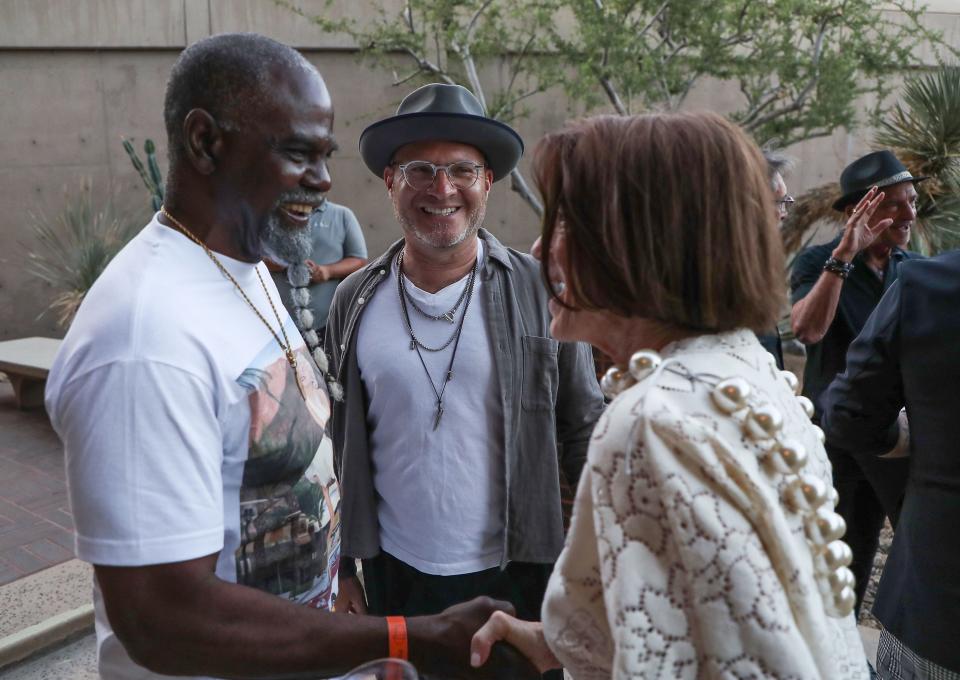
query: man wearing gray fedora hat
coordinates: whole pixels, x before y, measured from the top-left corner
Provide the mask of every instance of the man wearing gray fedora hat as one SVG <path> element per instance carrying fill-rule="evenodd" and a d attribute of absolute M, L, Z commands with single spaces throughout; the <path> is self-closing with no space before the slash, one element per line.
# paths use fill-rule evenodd
<path fill-rule="evenodd" d="M 335 407 L 331 429 L 343 483 L 342 548 L 344 555 L 363 559 L 364 581 L 370 611 L 406 615 L 442 610 L 448 604 L 483 594 L 503 596 L 528 616 L 538 619 L 544 587 L 564 540 L 559 478 L 576 485 L 585 458 L 588 440 L 603 405 L 588 346 L 558 342 L 549 336 L 548 295 L 533 257 L 504 246 L 482 226 L 490 187 L 513 169 L 523 153 L 523 141 L 511 127 L 487 117 L 477 99 L 465 87 L 431 83 L 403 99 L 396 114 L 369 126 L 360 137 L 360 153 L 369 170 L 383 179 L 403 236 L 383 255 L 345 280 L 335 294 L 328 320 L 326 346 L 334 373 L 344 389 L 344 401 Z M 342 592 L 359 592 L 355 582 L 341 576 Z"/>
<path fill-rule="evenodd" d="M 915 218 L 917 194 L 914 184 L 926 178 L 913 176 L 891 151 L 880 150 L 859 158 L 844 169 L 840 180 L 841 196 L 832 207 L 847 217 L 842 233 L 829 243 L 808 248 L 798 255 L 791 275 L 792 327 L 796 337 L 807 346 L 803 393 L 815 403 L 817 423 L 822 415 L 821 395 L 836 375 L 845 370 L 847 350 L 884 294 L 898 277 L 900 262 L 918 255 L 906 250 Z M 906 479 L 906 460 L 854 459 L 851 453 L 827 441 L 827 451 L 833 466 L 834 483 L 839 493 L 838 511 L 848 524 L 846 538 L 854 553 L 852 569 L 857 579 L 857 613 L 869 578 L 885 514 L 895 525 Z"/>

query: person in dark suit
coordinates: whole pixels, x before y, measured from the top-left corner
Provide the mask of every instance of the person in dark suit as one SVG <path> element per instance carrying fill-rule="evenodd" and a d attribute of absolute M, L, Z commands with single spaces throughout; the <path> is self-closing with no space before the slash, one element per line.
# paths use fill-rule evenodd
<path fill-rule="evenodd" d="M 960 617 L 960 544 L 957 540 L 957 528 L 960 524 L 960 458 L 957 454 L 955 421 L 960 410 L 960 313 L 960 250 L 929 259 L 902 263 L 898 281 L 890 287 L 849 349 L 845 372 L 834 380 L 824 394 L 822 422 L 829 443 L 867 460 L 908 451 L 909 470 L 898 526 L 872 611 L 882 626 L 876 667 L 881 678 L 960 678 L 960 645 L 955 644 Z"/>
<path fill-rule="evenodd" d="M 906 250 L 915 218 L 917 192 L 913 184 L 926 178 L 913 176 L 890 151 L 877 151 L 858 159 L 844 169 L 840 181 L 842 196 L 832 205 L 848 219 L 842 233 L 831 242 L 806 249 L 796 259 L 791 276 L 791 323 L 795 336 L 808 348 L 802 391 L 815 405 L 815 423 L 821 416 L 819 397 L 836 375 L 844 370 L 847 350 L 884 293 L 896 279 L 902 262 L 918 255 Z M 906 473 L 905 461 L 854 460 L 853 452 L 828 443 L 827 452 L 833 466 L 833 481 L 840 498 L 837 510 L 847 524 L 846 539 L 853 552 L 852 570 L 856 579 L 857 615 L 868 583 L 885 515 L 895 526 Z"/>

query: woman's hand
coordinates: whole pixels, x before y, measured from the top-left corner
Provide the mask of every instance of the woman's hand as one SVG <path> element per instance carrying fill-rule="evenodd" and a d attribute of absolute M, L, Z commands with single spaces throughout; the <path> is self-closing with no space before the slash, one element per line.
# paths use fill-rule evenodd
<path fill-rule="evenodd" d="M 846 223 L 841 241 L 833 253 L 833 257 L 841 261 L 850 262 L 857 254 L 871 245 L 883 231 L 893 223 L 892 219 L 884 219 L 871 226 L 870 221 L 879 204 L 885 197 L 885 192 L 878 192 L 877 187 L 873 187 L 867 193 L 857 204 Z"/>
<path fill-rule="evenodd" d="M 483 665 L 489 657 L 492 646 L 499 641 L 505 641 L 520 650 L 537 668 L 541 672 L 562 667 L 546 644 L 541 623 L 519 620 L 499 610 L 474 634 L 471 645 L 471 666 L 476 667 Z"/>

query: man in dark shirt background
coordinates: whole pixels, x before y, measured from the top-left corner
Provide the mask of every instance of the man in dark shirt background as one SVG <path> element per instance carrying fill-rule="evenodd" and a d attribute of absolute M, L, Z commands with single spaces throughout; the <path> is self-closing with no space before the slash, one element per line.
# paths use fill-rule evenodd
<path fill-rule="evenodd" d="M 777 212 L 781 225 L 787 216 L 790 208 L 795 201 L 787 192 L 787 188 L 783 176 L 793 165 L 793 161 L 787 156 L 772 148 L 764 148 L 763 152 L 767 165 L 768 176 Z M 779 329 L 775 326 L 770 332 L 758 335 L 758 339 L 762 346 L 774 356 L 778 368 L 784 370 L 783 351 Z"/>
<path fill-rule="evenodd" d="M 831 242 L 804 250 L 796 259 L 791 278 L 791 324 L 796 337 L 807 346 L 803 393 L 815 403 L 817 423 L 822 415 L 820 396 L 836 375 L 844 370 L 848 348 L 885 292 L 896 279 L 901 261 L 918 255 L 905 250 L 916 215 L 917 194 L 913 184 L 923 177 L 914 177 L 890 151 L 877 151 L 858 159 L 845 168 L 840 179 L 842 195 L 832 206 L 848 217 L 842 233 Z M 833 466 L 834 484 L 840 496 L 837 511 L 847 522 L 846 540 L 853 551 L 852 570 L 856 578 L 857 614 L 865 592 L 885 514 L 895 526 L 908 472 L 905 459 L 854 459 L 849 452 L 827 444 L 827 451 Z"/>

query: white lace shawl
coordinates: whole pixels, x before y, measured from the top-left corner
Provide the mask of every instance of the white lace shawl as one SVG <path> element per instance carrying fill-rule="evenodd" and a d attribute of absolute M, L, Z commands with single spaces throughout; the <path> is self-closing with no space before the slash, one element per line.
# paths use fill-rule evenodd
<path fill-rule="evenodd" d="M 766 472 L 758 462 L 758 449 L 733 420 L 712 406 L 709 387 L 676 373 L 741 376 L 784 415 L 784 434 L 802 442 L 811 457 L 804 472 L 830 482 L 830 465 L 816 432 L 770 357 L 748 330 L 681 341 L 665 348 L 660 370 L 615 398 L 597 424 L 578 491 L 571 530 L 548 587 L 542 611 L 547 642 L 575 680 L 643 678 L 783 678 L 836 680 L 869 678 L 864 651 L 852 615 L 841 619 L 827 617 L 813 574 L 813 558 L 799 517 L 780 504 L 782 476 Z"/>

